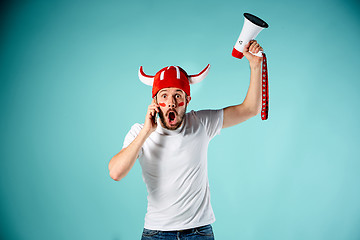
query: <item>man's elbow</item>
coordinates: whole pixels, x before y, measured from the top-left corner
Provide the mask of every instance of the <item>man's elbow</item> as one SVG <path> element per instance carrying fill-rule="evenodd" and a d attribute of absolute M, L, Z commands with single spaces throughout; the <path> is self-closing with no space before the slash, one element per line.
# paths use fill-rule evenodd
<path fill-rule="evenodd" d="M 109 174 L 111 178 L 115 181 L 120 181 L 123 177 L 122 178 L 121 174 L 115 173 L 112 171 L 110 171 Z"/>
<path fill-rule="evenodd" d="M 248 119 L 254 117 L 260 113 L 261 111 L 261 109 L 257 110 L 259 109 L 249 109 L 247 113 Z"/>
<path fill-rule="evenodd" d="M 261 108 L 256 109 L 253 113 L 253 117 L 256 116 L 261 113 Z"/>
<path fill-rule="evenodd" d="M 109 164 L 109 175 L 113 180 L 118 181 L 119 181 L 124 177 L 122 171 L 116 170 L 118 171 L 115 171 L 114 166 Z"/>
<path fill-rule="evenodd" d="M 261 106 L 257 107 L 255 106 L 251 106 L 245 105 L 243 102 L 242 106 L 243 105 L 242 115 L 246 115 L 248 120 L 250 118 L 251 118 L 257 115 L 261 112 Z"/>
<path fill-rule="evenodd" d="M 250 110 L 252 117 L 253 117 L 261 113 L 262 107 L 261 105 L 255 108 L 251 109 L 251 112 Z"/>

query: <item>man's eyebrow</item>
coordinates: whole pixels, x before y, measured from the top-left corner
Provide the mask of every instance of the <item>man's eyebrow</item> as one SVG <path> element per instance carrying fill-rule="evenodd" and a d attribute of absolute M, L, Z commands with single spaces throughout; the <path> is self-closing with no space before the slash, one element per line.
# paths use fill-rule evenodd
<path fill-rule="evenodd" d="M 164 92 L 168 92 L 168 90 L 160 90 L 158 94 L 160 94 Z M 174 92 L 179 92 L 183 93 L 183 91 L 179 89 L 178 89 Z"/>
<path fill-rule="evenodd" d="M 159 93 L 160 94 L 163 92 L 167 92 L 167 90 L 160 90 Z"/>

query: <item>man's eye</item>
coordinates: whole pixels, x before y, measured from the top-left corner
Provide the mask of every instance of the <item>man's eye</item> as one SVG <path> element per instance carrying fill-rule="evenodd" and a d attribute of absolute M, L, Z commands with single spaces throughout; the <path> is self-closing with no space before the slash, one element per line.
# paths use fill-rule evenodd
<path fill-rule="evenodd" d="M 166 98 L 166 95 L 162 95 L 162 98 Z"/>
<path fill-rule="evenodd" d="M 180 95 L 176 95 L 176 98 L 180 98 L 181 96 Z"/>

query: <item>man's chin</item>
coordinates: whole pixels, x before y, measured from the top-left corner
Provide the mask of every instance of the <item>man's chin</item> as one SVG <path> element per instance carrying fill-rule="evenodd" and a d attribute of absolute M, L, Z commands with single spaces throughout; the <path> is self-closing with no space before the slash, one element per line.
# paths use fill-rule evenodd
<path fill-rule="evenodd" d="M 181 122 L 174 124 L 170 124 L 166 122 L 165 126 L 164 127 L 169 130 L 174 130 L 178 129 L 181 125 L 182 121 Z"/>

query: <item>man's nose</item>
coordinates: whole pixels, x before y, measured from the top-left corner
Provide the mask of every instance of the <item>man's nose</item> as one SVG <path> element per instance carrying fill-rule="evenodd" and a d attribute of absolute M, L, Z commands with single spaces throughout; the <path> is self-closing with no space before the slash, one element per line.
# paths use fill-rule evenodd
<path fill-rule="evenodd" d="M 168 102 L 168 107 L 173 108 L 177 107 L 176 106 L 176 102 L 174 98 L 170 98 L 172 99 Z"/>

